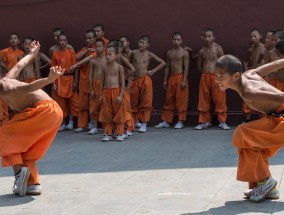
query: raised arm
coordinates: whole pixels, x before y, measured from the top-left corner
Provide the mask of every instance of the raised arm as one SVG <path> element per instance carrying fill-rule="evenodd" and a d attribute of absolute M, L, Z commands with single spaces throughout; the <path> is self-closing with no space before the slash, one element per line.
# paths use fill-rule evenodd
<path fill-rule="evenodd" d="M 150 52 L 149 52 L 151 59 L 152 59 L 158 63 L 159 63 L 159 65 L 150 71 L 148 71 L 148 73 L 151 77 L 153 75 L 164 67 L 165 67 L 166 64 L 161 58 L 157 57 L 154 53 Z"/>
<path fill-rule="evenodd" d="M 32 42 L 30 50 L 30 53 L 23 58 L 7 73 L 5 77 L 15 79 L 19 74 L 24 67 L 28 65 L 27 64 L 31 62 L 31 60 L 35 58 L 37 55 L 39 51 L 40 47 L 39 41 L 35 42 L 36 41 Z"/>
<path fill-rule="evenodd" d="M 14 88 L 10 92 L 22 94 L 24 94 L 38 90 L 55 81 L 56 79 L 64 74 L 64 69 L 63 69 L 60 67 L 51 67 L 50 70 L 49 76 L 46 78 L 39 79 L 26 85 L 21 85 Z M 9 93 L 9 92 L 10 91 L 6 92 Z"/>
<path fill-rule="evenodd" d="M 262 77 L 267 75 L 270 74 L 270 73 L 278 70 L 284 68 L 284 59 L 279 59 L 281 60 L 277 60 L 272 62 L 259 67 L 255 69 L 252 70 L 255 71 L 258 75 Z"/>

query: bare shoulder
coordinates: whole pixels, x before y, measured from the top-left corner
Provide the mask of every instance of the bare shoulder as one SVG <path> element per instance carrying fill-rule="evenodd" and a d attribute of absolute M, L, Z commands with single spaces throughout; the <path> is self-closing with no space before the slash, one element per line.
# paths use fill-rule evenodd
<path fill-rule="evenodd" d="M 73 50 L 74 50 L 73 46 L 69 44 L 67 44 L 67 48 Z"/>
<path fill-rule="evenodd" d="M 189 57 L 189 52 L 185 50 L 183 50 L 183 56 L 185 57 Z"/>

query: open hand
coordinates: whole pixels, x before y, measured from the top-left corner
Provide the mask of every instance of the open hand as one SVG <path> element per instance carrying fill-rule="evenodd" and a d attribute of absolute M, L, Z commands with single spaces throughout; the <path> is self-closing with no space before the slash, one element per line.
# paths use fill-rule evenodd
<path fill-rule="evenodd" d="M 117 104 L 121 104 L 123 99 L 122 96 L 118 96 L 116 100 L 116 102 Z"/>
<path fill-rule="evenodd" d="M 151 71 L 147 71 L 147 73 L 150 77 L 151 76 L 154 74 L 153 70 L 149 70 Z"/>
<path fill-rule="evenodd" d="M 40 45 L 39 41 L 33 41 L 30 46 L 30 53 L 34 55 L 37 55 L 40 49 Z"/>
<path fill-rule="evenodd" d="M 65 70 L 65 69 L 60 68 L 62 67 L 54 66 L 56 67 L 51 67 L 50 70 L 48 77 L 48 79 L 50 82 L 54 82 L 54 81 L 64 74 Z"/>

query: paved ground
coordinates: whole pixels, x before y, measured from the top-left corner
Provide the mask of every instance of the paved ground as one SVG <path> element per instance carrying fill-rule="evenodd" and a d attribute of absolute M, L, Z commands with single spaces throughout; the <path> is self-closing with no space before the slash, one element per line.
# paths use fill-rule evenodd
<path fill-rule="evenodd" d="M 205 214 L 224 215 L 247 214 L 284 214 L 284 203 L 282 198 L 278 201 L 266 201 L 260 204 L 251 203 L 243 199 L 243 193 L 247 184 L 235 181 L 237 158 L 235 150 L 231 145 L 231 138 L 233 131 L 221 131 L 215 128 L 204 131 L 194 131 L 191 127 L 180 131 L 172 129 L 160 130 L 150 129 L 147 134 L 138 134 L 122 143 L 113 142 L 109 143 L 100 142 L 101 135 L 89 136 L 85 133 L 81 134 L 75 134 L 71 132 L 59 133 L 54 143 L 45 158 L 39 162 L 41 180 L 44 190 L 43 195 L 38 197 L 17 197 L 11 194 L 13 179 L 11 169 L 0 169 L 0 215 L 21 214 L 80 215 L 189 215 Z M 284 155 L 281 151 L 277 157 L 271 160 L 271 171 L 280 184 L 280 189 L 283 193 L 282 181 L 284 162 Z"/>

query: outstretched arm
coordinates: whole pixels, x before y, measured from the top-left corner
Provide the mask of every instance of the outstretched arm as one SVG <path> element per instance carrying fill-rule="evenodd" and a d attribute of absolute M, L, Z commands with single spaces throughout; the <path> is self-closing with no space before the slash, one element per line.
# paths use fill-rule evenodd
<path fill-rule="evenodd" d="M 89 62 L 90 60 L 94 58 L 94 55 L 90 55 L 86 57 L 82 60 L 78 62 L 70 67 L 70 70 L 74 70 L 74 69 L 79 67 L 84 64 Z"/>
<path fill-rule="evenodd" d="M 30 53 L 23 58 L 7 73 L 5 77 L 15 79 L 19 74 L 24 67 L 27 66 L 28 62 L 29 64 L 31 60 L 36 57 L 39 51 L 40 47 L 40 45 L 38 41 L 35 41 L 31 43 Z"/>
<path fill-rule="evenodd" d="M 64 69 L 60 68 L 62 67 L 51 67 L 50 70 L 49 76 L 46 78 L 39 79 L 26 85 L 22 85 L 18 86 L 12 90 L 10 92 L 16 92 L 20 94 L 24 94 L 38 90 L 53 82 L 58 78 L 64 74 Z M 7 92 L 8 93 L 9 93 L 9 91 Z"/>
<path fill-rule="evenodd" d="M 267 75 L 270 74 L 270 73 L 278 70 L 284 68 L 284 59 L 279 59 L 281 60 L 277 60 L 273 62 L 266 64 L 257 68 L 252 71 L 254 71 L 260 76 L 262 77 Z"/>

